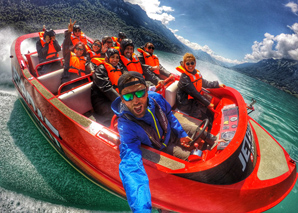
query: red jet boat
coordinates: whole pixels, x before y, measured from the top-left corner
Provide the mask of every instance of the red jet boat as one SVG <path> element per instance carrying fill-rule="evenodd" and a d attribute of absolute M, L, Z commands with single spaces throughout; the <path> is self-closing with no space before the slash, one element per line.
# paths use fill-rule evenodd
<path fill-rule="evenodd" d="M 204 92 L 215 105 L 212 126 L 208 131 L 225 141 L 216 144 L 212 147 L 206 146 L 200 156 L 193 154 L 187 162 L 162 152 L 146 146 L 142 146 L 143 160 L 145 168 L 149 178 L 153 207 L 178 212 L 261 212 L 273 207 L 283 200 L 294 186 L 297 179 L 296 164 L 282 146 L 262 127 L 248 115 L 247 105 L 239 92 L 232 88 L 226 87 L 215 89 L 209 89 Z M 112 119 L 110 127 L 103 125 L 98 117 L 92 111 L 91 96 L 92 74 L 66 83 L 68 84 L 84 79 L 84 83 L 70 90 L 62 93 L 61 90 L 66 84 L 61 85 L 61 81 L 63 58 L 55 59 L 61 62 L 61 69 L 55 70 L 39 77 L 37 70 L 39 66 L 37 52 L 21 53 L 21 45 L 24 40 L 33 38 L 38 39 L 38 32 L 21 36 L 14 41 L 11 48 L 12 79 L 26 109 L 34 119 L 51 144 L 61 155 L 67 161 L 93 182 L 122 198 L 126 197 L 124 189 L 118 173 L 118 166 L 120 162 L 119 151 L 119 135 L 117 131 L 117 119 Z M 172 106 L 175 115 L 182 123 L 186 120 L 190 127 L 189 131 L 191 135 L 195 135 L 197 127 L 203 122 L 175 110 L 175 105 L 177 86 L 177 81 L 167 83 L 165 87 L 158 90 Z M 61 34 L 65 30 L 56 30 L 57 34 Z"/>

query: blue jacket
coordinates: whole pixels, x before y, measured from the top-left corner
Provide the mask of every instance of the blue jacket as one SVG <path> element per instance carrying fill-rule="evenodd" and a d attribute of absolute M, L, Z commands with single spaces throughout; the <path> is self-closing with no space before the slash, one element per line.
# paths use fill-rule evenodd
<path fill-rule="evenodd" d="M 142 153 L 140 149 L 141 143 L 152 147 L 152 144 L 144 130 L 136 123 L 126 118 L 123 114 L 127 113 L 133 115 L 121 101 L 119 96 L 112 104 L 112 109 L 119 118 L 118 121 L 118 129 L 120 136 L 120 155 L 121 161 L 119 168 L 120 177 L 126 192 L 128 202 L 132 211 L 135 212 L 151 212 L 151 196 L 149 186 L 149 181 L 143 165 L 142 157 Z M 155 115 L 155 105 L 152 98 L 154 98 L 168 118 L 168 131 L 165 137 L 164 143 L 167 145 L 170 138 L 171 131 L 174 131 L 178 138 L 182 138 L 188 136 L 172 112 L 169 103 L 159 94 L 154 92 L 148 91 L 148 106 L 145 115 L 141 118 L 135 118 L 145 122 L 155 128 L 154 120 L 148 109 L 152 112 L 155 118 L 158 130 L 162 136 L 163 131 Z"/>

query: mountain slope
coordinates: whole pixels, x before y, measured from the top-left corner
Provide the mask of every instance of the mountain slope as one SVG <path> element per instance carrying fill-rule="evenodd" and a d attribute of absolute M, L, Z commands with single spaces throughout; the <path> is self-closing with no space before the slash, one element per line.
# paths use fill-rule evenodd
<path fill-rule="evenodd" d="M 272 85 L 289 93 L 293 94 L 298 97 L 298 61 L 294 60 L 284 59 L 266 59 L 254 64 L 251 63 L 243 64 L 232 67 L 232 69 L 252 77 L 268 83 Z"/>
<path fill-rule="evenodd" d="M 126 3 L 122 0 L 46 0 L 42 1 L 36 0 L 0 0 L 0 28 L 9 26 L 22 33 L 28 33 L 40 31 L 44 25 L 53 29 L 66 29 L 70 18 L 77 21 L 81 26 L 83 31 L 89 36 L 94 39 L 101 39 L 104 35 L 117 36 L 120 31 L 125 32 L 129 38 L 132 38 L 137 48 L 149 41 L 154 43 L 159 50 L 180 54 L 190 50 L 189 48 L 184 45 L 174 36 L 172 32 L 159 22 L 151 19 L 145 13 L 139 6 Z"/>

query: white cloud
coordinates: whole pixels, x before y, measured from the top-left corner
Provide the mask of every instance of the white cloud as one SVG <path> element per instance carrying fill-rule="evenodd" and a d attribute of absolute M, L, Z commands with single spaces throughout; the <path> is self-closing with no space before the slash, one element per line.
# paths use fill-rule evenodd
<path fill-rule="evenodd" d="M 291 26 L 287 26 L 295 33 L 291 34 L 285 34 L 283 33 L 279 35 L 275 36 L 272 35 L 268 33 L 265 33 L 265 37 L 262 42 L 255 41 L 253 45 L 252 46 L 252 53 L 245 56 L 245 59 L 254 61 L 258 61 L 264 59 L 274 58 L 279 59 L 283 58 L 288 59 L 298 60 L 298 23 L 296 23 Z"/>
<path fill-rule="evenodd" d="M 297 4 L 293 2 L 290 2 L 286 4 L 285 7 L 289 7 L 293 13 L 297 15 L 298 9 L 298 5 Z"/>
<path fill-rule="evenodd" d="M 147 14 L 151 19 L 159 20 L 160 21 L 165 25 L 166 25 L 171 21 L 175 20 L 175 18 L 171 15 L 168 13 L 174 11 L 171 7 L 165 6 L 160 6 L 160 1 L 158 0 L 124 0 L 124 2 L 128 2 L 132 4 L 138 4 Z"/>
<path fill-rule="evenodd" d="M 220 62 L 236 64 L 245 63 L 237 60 L 228 59 L 222 56 L 220 56 L 213 52 L 213 50 L 209 48 L 210 47 L 206 45 L 202 46 L 197 43 L 191 42 L 190 41 L 186 39 L 181 36 L 180 36 L 175 33 L 179 30 L 172 31 L 174 30 L 171 30 L 179 41 L 183 42 L 182 43 L 195 50 L 201 50 L 207 53 L 217 60 L 222 61 Z"/>

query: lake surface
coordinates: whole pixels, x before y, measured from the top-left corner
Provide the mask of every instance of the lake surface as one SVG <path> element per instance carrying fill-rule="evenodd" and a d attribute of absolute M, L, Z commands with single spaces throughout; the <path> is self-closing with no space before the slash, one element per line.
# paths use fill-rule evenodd
<path fill-rule="evenodd" d="M 127 202 L 93 184 L 74 169 L 55 151 L 39 131 L 25 111 L 14 89 L 11 79 L 11 72 L 9 56 L 9 52 L 0 53 L 1 60 L 0 85 L 0 129 L 1 133 L 0 140 L 0 212 L 118 212 L 130 212 Z M 269 133 L 273 135 L 294 159 L 298 159 L 298 99 L 265 83 L 231 70 L 204 62 L 198 61 L 197 66 L 206 80 L 218 80 L 223 83 L 238 90 L 243 96 L 246 102 L 250 103 L 252 98 L 256 99 L 255 112 L 249 115 L 264 127 Z M 267 212 L 297 212 L 298 186 L 297 183 L 289 195 L 279 204 Z M 162 64 L 170 71 L 175 72 L 175 67 L 179 66 L 182 56 L 156 51 Z"/>

